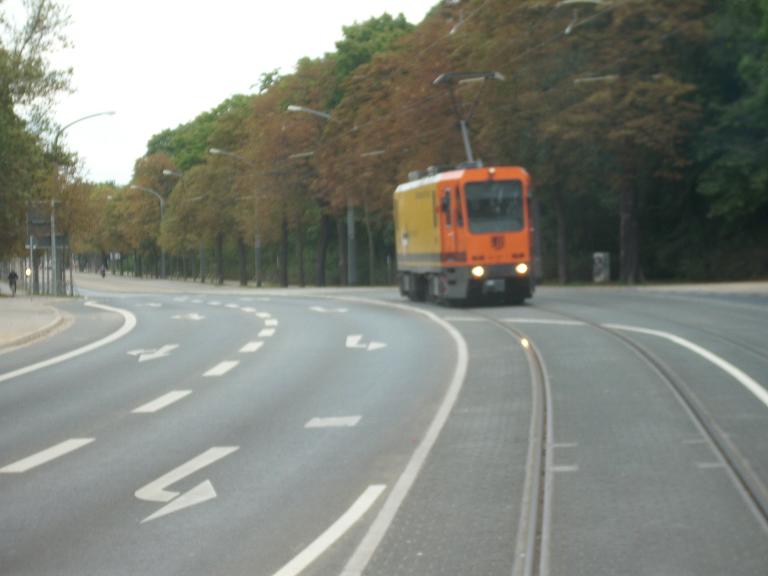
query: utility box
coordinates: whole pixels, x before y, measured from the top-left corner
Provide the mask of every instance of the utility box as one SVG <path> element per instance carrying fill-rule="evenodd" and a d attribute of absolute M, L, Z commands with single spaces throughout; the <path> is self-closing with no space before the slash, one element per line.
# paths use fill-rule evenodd
<path fill-rule="evenodd" d="M 605 283 L 609 282 L 611 277 L 610 270 L 610 253 L 606 252 L 597 252 L 593 254 L 593 283 Z"/>

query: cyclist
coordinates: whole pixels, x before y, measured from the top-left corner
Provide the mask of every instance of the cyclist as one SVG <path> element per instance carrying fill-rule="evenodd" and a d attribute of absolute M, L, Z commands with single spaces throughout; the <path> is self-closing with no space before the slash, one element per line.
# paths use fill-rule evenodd
<path fill-rule="evenodd" d="M 16 293 L 18 276 L 14 270 L 11 270 L 8 275 L 8 280 L 9 288 L 13 297 Z"/>

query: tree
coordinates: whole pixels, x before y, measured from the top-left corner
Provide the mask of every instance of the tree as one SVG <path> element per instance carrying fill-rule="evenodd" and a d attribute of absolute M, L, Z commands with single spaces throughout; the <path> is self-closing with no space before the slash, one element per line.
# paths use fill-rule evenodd
<path fill-rule="evenodd" d="M 47 186 L 52 167 L 48 162 L 42 136 L 52 125 L 48 113 L 52 99 L 58 94 L 68 89 L 71 70 L 59 70 L 51 67 L 48 56 L 67 43 L 64 33 L 68 20 L 66 13 L 60 5 L 50 0 L 25 0 L 24 5 L 26 17 L 20 27 L 15 27 L 6 17 L 4 12 L 0 11 L 0 204 L 4 208 L 0 212 L 0 256 L 19 251 L 23 246 L 26 205 L 29 201 L 51 193 Z M 26 111 L 26 118 L 22 118 L 17 112 L 22 106 Z"/>

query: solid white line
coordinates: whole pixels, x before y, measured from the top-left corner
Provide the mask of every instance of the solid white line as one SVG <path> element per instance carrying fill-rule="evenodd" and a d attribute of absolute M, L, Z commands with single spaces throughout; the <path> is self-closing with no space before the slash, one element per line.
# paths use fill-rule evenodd
<path fill-rule="evenodd" d="M 347 417 L 339 417 L 317 418 L 313 418 L 303 426 L 308 429 L 315 428 L 328 428 L 349 427 L 353 427 L 357 425 L 361 419 L 361 416 L 351 416 Z"/>
<path fill-rule="evenodd" d="M 242 347 L 239 351 L 241 353 L 252 353 L 257 351 L 264 345 L 264 341 L 254 341 L 248 343 Z"/>
<path fill-rule="evenodd" d="M 450 322 L 488 322 L 489 320 L 485 318 L 461 317 L 444 317 L 443 320 Z"/>
<path fill-rule="evenodd" d="M 68 440 L 0 469 L 0 473 L 23 473 L 48 462 L 65 455 L 93 442 L 95 438 L 87 438 L 77 439 Z"/>
<path fill-rule="evenodd" d="M 501 320 L 506 323 L 523 324 L 546 325 L 567 326 L 586 326 L 585 322 L 569 320 L 557 320 L 533 318 L 507 318 Z"/>
<path fill-rule="evenodd" d="M 393 521 L 396 514 L 414 483 L 451 412 L 461 391 L 466 376 L 468 365 L 468 350 L 466 342 L 456 328 L 430 311 L 404 305 L 388 304 L 359 298 L 360 301 L 391 307 L 426 316 L 446 330 L 454 341 L 456 348 L 456 366 L 447 391 L 423 439 L 412 455 L 404 471 L 400 476 L 365 536 L 342 571 L 342 576 L 360 576 L 370 561 Z M 344 299 L 348 301 L 356 301 L 353 299 Z"/>
<path fill-rule="evenodd" d="M 373 485 L 368 487 L 353 505 L 331 526 L 297 556 L 277 572 L 273 576 L 297 576 L 336 542 L 367 512 L 387 487 L 383 485 Z"/>
<path fill-rule="evenodd" d="M 258 337 L 260 338 L 271 337 L 274 335 L 276 330 L 273 328 L 265 328 L 260 331 L 257 336 Z"/>
<path fill-rule="evenodd" d="M 274 327 L 278 326 L 279 323 L 277 319 L 266 319 L 264 323 L 266 327 Z"/>
<path fill-rule="evenodd" d="M 95 342 L 53 358 L 39 362 L 17 370 L 0 375 L 0 382 L 1 382 L 42 369 L 71 359 L 87 353 L 118 340 L 133 330 L 136 325 L 136 317 L 129 311 L 91 302 L 85 302 L 86 306 L 97 308 L 117 313 L 123 316 L 124 320 L 123 326 L 110 335 Z"/>
<path fill-rule="evenodd" d="M 720 368 L 735 379 L 768 407 L 768 392 L 756 381 L 741 370 L 715 354 L 704 348 L 690 341 L 676 335 L 667 332 L 630 326 L 615 324 L 603 324 L 604 327 L 612 329 L 626 331 L 651 335 L 666 339 L 687 349 L 702 357 Z"/>
<path fill-rule="evenodd" d="M 189 390 L 174 390 L 156 399 L 133 410 L 132 413 L 155 413 L 185 397 L 192 392 Z"/>
<path fill-rule="evenodd" d="M 223 361 L 203 374 L 204 377 L 217 377 L 221 376 L 225 374 L 234 368 L 239 364 L 239 361 Z"/>

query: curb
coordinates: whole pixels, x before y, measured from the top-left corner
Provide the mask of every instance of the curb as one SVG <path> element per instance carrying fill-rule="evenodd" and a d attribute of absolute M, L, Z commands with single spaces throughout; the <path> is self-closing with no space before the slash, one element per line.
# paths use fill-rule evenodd
<path fill-rule="evenodd" d="M 71 317 L 65 316 L 56 308 L 52 306 L 46 306 L 55 313 L 55 319 L 45 326 L 29 333 L 14 339 L 0 346 L 0 355 L 11 350 L 44 338 L 59 330 L 63 325 L 71 323 Z"/>

